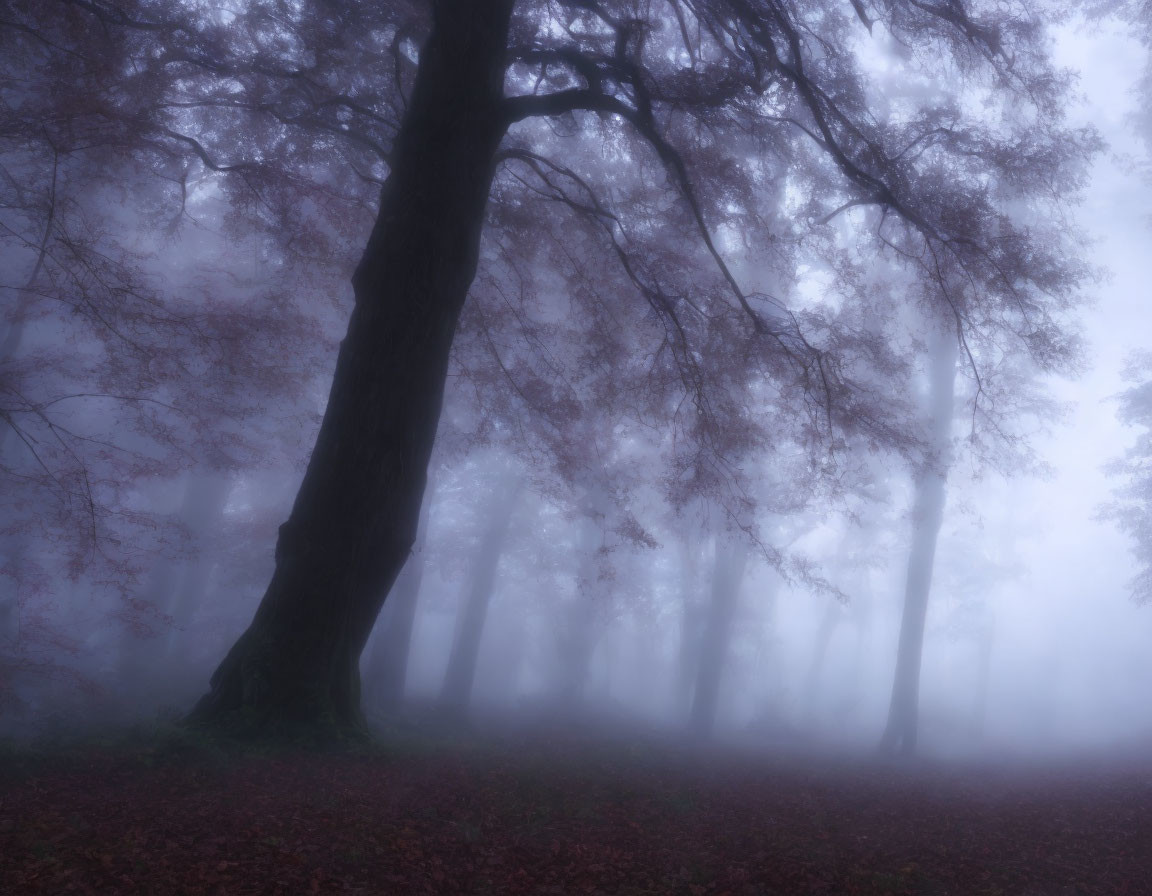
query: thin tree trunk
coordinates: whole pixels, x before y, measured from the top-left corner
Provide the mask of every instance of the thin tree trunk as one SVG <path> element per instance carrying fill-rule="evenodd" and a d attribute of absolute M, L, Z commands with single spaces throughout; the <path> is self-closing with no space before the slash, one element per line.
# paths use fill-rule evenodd
<path fill-rule="evenodd" d="M 165 652 L 168 664 L 178 659 L 186 652 L 189 625 L 203 602 L 210 576 L 214 565 L 210 557 L 205 555 L 204 549 L 212 532 L 221 523 L 231 486 L 229 475 L 219 471 L 189 476 L 180 517 L 199 544 L 199 554 L 185 565 L 183 577 L 171 598 L 169 609 L 173 624 L 166 637 Z"/>
<path fill-rule="evenodd" d="M 994 628 L 991 618 L 987 618 L 978 633 L 978 658 L 977 681 L 972 720 L 972 732 L 975 739 L 980 740 L 984 737 L 987 713 L 988 691 L 992 653 L 994 641 Z"/>
<path fill-rule="evenodd" d="M 935 466 L 919 474 L 916 480 L 913 513 L 913 536 L 909 560 L 894 682 L 887 725 L 879 746 L 882 752 L 910 755 L 916 751 L 920 674 L 924 633 L 937 541 L 943 518 L 951 426 L 954 407 L 954 391 L 958 348 L 956 334 L 941 326 L 934 332 L 930 350 L 928 396 L 927 407 L 932 445 L 937 454 Z"/>
<path fill-rule="evenodd" d="M 499 561 L 522 485 L 520 480 L 505 475 L 497 485 L 494 494 L 495 507 L 488 516 L 489 524 L 480 542 L 470 585 L 456 630 L 440 698 L 441 707 L 451 715 L 466 716 L 471 699 L 482 637 L 495 582 Z"/>
<path fill-rule="evenodd" d="M 838 599 L 829 597 L 817 631 L 813 655 L 805 681 L 804 693 L 805 711 L 809 717 L 814 716 L 816 699 L 820 689 L 820 678 L 827 652 L 833 636 L 840 624 L 844 611 Z"/>
<path fill-rule="evenodd" d="M 715 724 L 723 674 L 727 662 L 733 621 L 748 551 L 742 541 L 730 542 L 718 536 L 715 547 L 711 598 L 706 626 L 701 646 L 691 714 L 692 730 L 701 738 L 710 737 Z"/>
<path fill-rule="evenodd" d="M 418 74 L 393 148 L 392 169 L 382 192 L 379 215 L 353 281 L 356 301 L 337 359 L 334 378 L 320 432 L 288 521 L 280 527 L 273 578 L 254 618 L 211 678 L 211 688 L 189 716 L 192 722 L 251 736 L 337 736 L 365 729 L 360 703 L 359 658 L 382 604 L 414 545 L 428 465 L 440 413 L 451 344 L 478 261 L 480 235 L 498 147 L 507 125 L 503 94 L 507 37 L 513 0 L 434 0 L 432 32 L 421 53 Z"/>
<path fill-rule="evenodd" d="M 425 490 L 416 539 L 411 553 L 392 590 L 385 613 L 380 618 L 381 630 L 373 643 L 367 666 L 370 682 L 368 686 L 376 696 L 376 702 L 387 712 L 394 712 L 403 701 L 410 648 L 425 565 L 425 554 L 432 490 Z"/>
<path fill-rule="evenodd" d="M 681 544 L 681 580 L 680 584 L 681 618 L 678 660 L 676 674 L 676 696 L 678 711 L 685 713 L 690 712 L 697 673 L 701 640 L 698 569 L 699 546 L 686 538 Z"/>
<path fill-rule="evenodd" d="M 592 657 L 596 644 L 597 613 L 599 600 L 607 599 L 600 577 L 600 549 L 604 543 L 604 496 L 592 495 L 589 500 L 585 516 L 581 522 L 580 540 L 577 547 L 580 564 L 575 594 L 560 611 L 563 621 L 557 632 L 556 698 L 559 705 L 574 710 L 585 700 Z"/>
<path fill-rule="evenodd" d="M 804 711 L 811 720 L 815 715 L 815 707 L 820 688 L 822 674 L 830 645 L 845 616 L 845 605 L 834 597 L 829 597 L 817 630 L 813 652 L 803 690 L 804 698 Z M 852 543 L 852 533 L 847 533 L 840 543 L 838 555 L 832 570 L 835 580 L 842 580 L 850 568 L 850 559 Z M 854 585 L 852 592 L 859 592 L 858 586 Z M 855 602 L 857 594 L 853 594 L 850 601 Z"/>
<path fill-rule="evenodd" d="M 23 566 L 28 547 L 28 537 L 22 529 L 0 536 L 0 567 L 7 567 L 7 575 L 0 575 L 0 664 L 4 664 L 4 653 L 14 655 L 18 652 L 21 628 L 20 586 L 24 571 Z M 40 252 L 35 265 L 25 284 L 26 288 L 20 295 L 12 320 L 4 328 L 0 344 L 0 364 L 5 363 L 16 355 L 22 345 L 25 332 L 27 312 L 31 305 L 31 291 L 42 265 L 44 252 Z M 12 439 L 13 425 L 6 416 L 0 422 L 0 462 L 8 462 L 12 449 L 27 450 L 17 439 Z M 4 682 L 0 679 L 0 699 L 3 695 Z"/>
<path fill-rule="evenodd" d="M 152 611 L 139 620 L 128 620 L 122 630 L 118 658 L 118 677 L 121 696 L 137 709 L 147 709 L 150 702 L 175 700 L 179 694 L 180 669 L 178 661 L 187 637 L 187 625 L 203 598 L 214 563 L 201 551 L 205 540 L 220 523 L 230 487 L 228 476 L 217 471 L 207 473 L 190 473 L 185 478 L 177 519 L 188 530 L 193 548 L 200 547 L 200 554 L 187 559 L 178 556 L 164 557 L 152 566 L 136 598 Z"/>
<path fill-rule="evenodd" d="M 125 616 L 121 618 L 116 669 L 117 695 L 125 711 L 134 713 L 153 708 L 161 695 L 161 688 L 167 681 L 160 663 L 168 632 L 162 614 L 179 585 L 183 567 L 178 559 L 166 556 L 154 563 L 146 576 L 143 587 L 137 594 L 136 601 L 150 609 L 139 618 L 133 618 L 134 609 L 131 605 L 125 606 Z"/>

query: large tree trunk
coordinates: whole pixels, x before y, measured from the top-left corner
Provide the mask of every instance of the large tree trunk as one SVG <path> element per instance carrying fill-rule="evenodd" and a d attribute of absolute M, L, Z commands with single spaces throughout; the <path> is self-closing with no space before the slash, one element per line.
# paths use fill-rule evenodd
<path fill-rule="evenodd" d="M 247 735 L 338 734 L 362 731 L 358 659 L 381 607 L 414 543 L 428 464 L 440 413 L 450 349 L 462 307 L 476 270 L 482 224 L 498 147 L 507 124 L 502 106 L 507 34 L 513 0 L 434 0 L 433 29 L 421 53 L 419 70 L 393 150 L 392 169 L 382 193 L 379 215 L 353 281 L 356 301 L 339 353 L 325 416 L 291 515 L 279 532 L 274 576 L 252 622 L 212 676 L 211 688 L 192 712 L 191 721 Z"/>
<path fill-rule="evenodd" d="M 482 637 L 495 582 L 496 574 L 513 513 L 522 487 L 522 481 L 509 474 L 499 480 L 493 494 L 494 507 L 488 517 L 488 524 L 479 544 L 468 592 L 458 621 L 440 698 L 442 708 L 451 715 L 466 716 L 471 699 Z"/>
<path fill-rule="evenodd" d="M 924 633 L 937 541 L 943 518 L 951 426 L 954 407 L 954 391 L 958 348 L 956 334 L 942 327 L 933 333 L 930 345 L 927 408 L 932 446 L 937 454 L 935 465 L 917 475 L 913 511 L 913 537 L 909 560 L 894 682 L 887 725 L 880 744 L 881 752 L 910 755 L 916 751 L 920 674 Z"/>
<path fill-rule="evenodd" d="M 723 674 L 728 658 L 732 624 L 734 618 L 748 550 L 742 541 L 730 542 L 718 536 L 716 540 L 711 597 L 707 621 L 700 649 L 691 714 L 692 729 L 697 736 L 704 738 L 710 737 L 715 724 Z"/>
<path fill-rule="evenodd" d="M 371 692 L 367 698 L 371 703 L 374 695 L 379 706 L 386 712 L 394 712 L 403 700 L 411 642 L 425 564 L 424 549 L 428 532 L 431 490 L 426 490 L 422 505 L 416 539 L 411 554 L 398 577 L 380 621 L 381 629 L 374 640 L 366 666 Z"/>

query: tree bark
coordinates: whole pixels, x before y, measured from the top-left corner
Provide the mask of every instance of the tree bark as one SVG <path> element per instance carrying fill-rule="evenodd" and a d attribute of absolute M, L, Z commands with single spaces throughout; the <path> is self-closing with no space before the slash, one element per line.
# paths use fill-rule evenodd
<path fill-rule="evenodd" d="M 716 538 L 711 597 L 706 626 L 701 644 L 691 714 L 692 729 L 701 739 L 710 737 L 714 727 L 719 703 L 720 687 L 728 656 L 732 626 L 747 556 L 747 547 L 741 542 L 729 542 L 721 538 Z"/>
<path fill-rule="evenodd" d="M 424 550 L 427 538 L 431 490 L 425 490 L 417 533 L 412 552 L 399 575 L 379 624 L 381 629 L 374 641 L 367 666 L 371 689 L 375 694 L 377 703 L 387 712 L 394 712 L 403 701 L 410 648 L 425 564 Z"/>
<path fill-rule="evenodd" d="M 920 675 L 924 633 L 937 541 L 943 518 L 951 426 L 954 407 L 954 391 L 958 350 L 956 334 L 939 326 L 933 333 L 929 356 L 928 411 L 930 439 L 937 454 L 935 466 L 919 474 L 916 481 L 913 514 L 913 537 L 909 560 L 894 682 L 887 725 L 880 744 L 881 753 L 912 755 L 916 750 Z"/>
<path fill-rule="evenodd" d="M 458 622 L 441 693 L 440 702 L 443 709 L 451 715 L 462 716 L 466 715 L 471 699 L 482 637 L 503 547 L 523 482 L 505 474 L 497 484 L 493 497 L 495 505 L 489 517 L 489 524 L 480 542 L 469 590 Z"/>
<path fill-rule="evenodd" d="M 246 736 L 340 736 L 363 731 L 358 659 L 381 607 L 414 543 L 427 467 L 438 423 L 451 344 L 478 261 L 480 235 L 498 147 L 507 125 L 503 93 L 507 36 L 513 0 L 434 0 L 432 31 L 421 53 L 419 70 L 393 150 L 392 169 L 382 192 L 379 214 L 354 278 L 355 304 L 337 359 L 332 387 L 317 441 L 288 521 L 280 527 L 273 578 L 251 622 L 211 678 L 211 688 L 192 712 L 189 721 Z"/>

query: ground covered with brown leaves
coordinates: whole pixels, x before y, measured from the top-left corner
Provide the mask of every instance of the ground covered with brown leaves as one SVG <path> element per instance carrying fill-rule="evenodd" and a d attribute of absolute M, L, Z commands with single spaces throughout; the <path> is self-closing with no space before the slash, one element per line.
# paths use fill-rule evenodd
<path fill-rule="evenodd" d="M 766 760 L 730 755 L 726 761 L 633 740 L 629 746 L 528 735 L 462 742 L 444 737 L 337 753 L 274 751 L 239 753 L 169 742 L 8 756 L 0 768 L 0 894 L 30 894 L 327 894 L 663 894 L 752 896 L 818 894 L 925 894 L 1031 896 L 1152 894 L 1152 763 L 1015 766 L 920 764 L 911 769 L 864 760 Z"/>

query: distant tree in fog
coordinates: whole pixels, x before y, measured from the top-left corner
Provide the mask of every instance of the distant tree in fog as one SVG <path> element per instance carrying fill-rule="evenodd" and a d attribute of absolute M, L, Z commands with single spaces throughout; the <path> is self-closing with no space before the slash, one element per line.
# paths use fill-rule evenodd
<path fill-rule="evenodd" d="M 924 411 L 930 453 L 915 477 L 912 516 L 912 541 L 908 561 L 895 673 L 888 719 L 881 741 L 881 750 L 909 755 L 915 752 L 918 729 L 919 685 L 924 635 L 938 539 L 944 517 L 947 475 L 952 461 L 952 430 L 956 399 L 955 390 L 958 356 L 958 342 L 950 315 L 942 324 L 930 320 L 926 327 L 928 348 L 926 353 L 927 383 Z"/>
<path fill-rule="evenodd" d="M 1090 20 L 1118 23 L 1126 34 L 1141 44 L 1146 52 L 1141 80 L 1134 88 L 1137 103 L 1136 126 L 1137 132 L 1148 147 L 1152 148 L 1152 4 L 1145 0 L 1082 0 L 1081 7 Z"/>
<path fill-rule="evenodd" d="M 1130 538 L 1139 570 L 1131 582 L 1132 595 L 1138 604 L 1152 604 L 1152 355 L 1145 353 L 1132 356 L 1125 371 L 1126 379 L 1133 384 L 1120 395 L 1119 416 L 1122 422 L 1137 429 L 1136 441 L 1124 455 L 1111 463 L 1109 472 L 1121 480 L 1112 503 L 1104 508 L 1103 515 L 1117 523 Z"/>
<path fill-rule="evenodd" d="M 1131 355 L 1124 371 L 1124 377 L 1131 385 L 1119 395 L 1119 417 L 1122 422 L 1137 429 L 1137 441 L 1124 455 L 1111 463 L 1107 471 L 1121 480 L 1113 501 L 1103 509 L 1103 516 L 1112 520 L 1130 537 L 1139 571 L 1130 584 L 1133 597 L 1140 605 L 1152 604 L 1152 463 L 1152 355 L 1145 350 Z M 1101 17 L 1112 17 L 1130 28 L 1130 33 L 1149 50 L 1142 79 L 1136 88 L 1139 116 L 1135 124 L 1147 147 L 1152 148 L 1152 5 L 1144 0 L 1095 0 L 1089 4 L 1090 11 Z"/>
<path fill-rule="evenodd" d="M 699 737 L 710 737 L 715 723 L 722 686 L 722 679 L 728 660 L 732 626 L 743 580 L 748 552 L 747 545 L 741 540 L 732 540 L 718 536 L 714 543 L 710 595 L 706 620 L 701 633 L 696 662 L 696 673 L 690 715 L 693 733 Z"/>
<path fill-rule="evenodd" d="M 506 468 L 493 473 L 487 511 L 479 519 L 482 529 L 456 622 L 456 626 L 440 697 L 441 707 L 448 713 L 459 716 L 466 715 L 471 700 L 482 638 L 496 583 L 496 578 L 513 515 L 517 508 L 524 485 L 522 472 Z"/>

